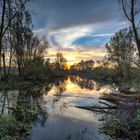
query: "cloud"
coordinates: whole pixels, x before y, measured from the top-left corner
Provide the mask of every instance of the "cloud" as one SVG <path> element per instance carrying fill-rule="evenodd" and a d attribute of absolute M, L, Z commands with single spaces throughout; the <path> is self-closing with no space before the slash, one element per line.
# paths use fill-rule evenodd
<path fill-rule="evenodd" d="M 81 59 L 85 60 L 90 59 L 101 59 L 105 56 L 106 52 L 106 51 L 104 47 L 105 43 L 107 43 L 111 37 L 117 30 L 122 28 L 126 26 L 126 24 L 125 22 L 121 22 L 117 24 L 114 22 L 108 23 L 93 24 L 78 26 L 60 29 L 59 30 L 51 31 L 47 33 L 46 29 L 39 29 L 34 32 L 37 34 L 44 35 L 46 34 L 49 41 L 52 47 L 48 52 L 47 57 L 51 58 L 51 61 L 54 61 L 56 54 L 60 50 L 67 59 L 70 64 L 80 61 Z M 109 26 L 112 25 L 111 27 Z"/>
<path fill-rule="evenodd" d="M 108 21 L 116 21 L 120 20 L 119 8 L 118 4 L 116 0 L 106 0 L 108 1 L 102 0 L 39 0 L 41 1 L 34 2 L 32 8 L 35 13 L 33 16 L 33 20 L 35 24 L 35 28 L 42 28 L 45 26 L 46 26 L 48 30 L 55 30 L 63 28 L 71 27 L 76 26 L 90 24 L 95 24 Z"/>
<path fill-rule="evenodd" d="M 74 50 L 70 52 L 66 50 L 62 50 L 61 52 L 67 60 L 69 64 L 73 64 L 82 60 L 88 60 L 92 59 L 95 60 L 99 60 L 103 58 L 105 56 L 106 52 L 105 48 L 103 47 L 99 47 L 101 48 L 94 48 L 86 49 L 86 51 L 74 51 Z M 57 50 L 54 48 L 50 48 L 48 51 L 48 55 L 47 53 L 45 58 L 50 58 L 51 61 L 55 61 L 56 55 Z"/>
<path fill-rule="evenodd" d="M 32 4 L 36 12 L 33 17 L 33 20 L 35 24 L 34 33 L 40 36 L 46 36 L 49 42 L 52 47 L 49 51 L 48 55 L 53 62 L 55 55 L 58 50 L 64 53 L 65 56 L 71 64 L 72 63 L 82 60 L 80 59 L 102 59 L 106 52 L 104 46 L 115 32 L 124 27 L 128 26 L 128 23 L 124 21 L 121 16 L 118 4 L 116 0 L 106 0 L 108 1 L 102 0 L 41 0 L 36 3 Z"/>
<path fill-rule="evenodd" d="M 53 31 L 47 32 L 47 29 L 46 28 L 40 29 L 35 30 L 34 33 L 40 36 L 46 35 L 49 41 L 53 47 L 56 47 L 60 49 L 63 49 L 68 48 L 66 49 L 74 48 L 74 46 L 72 46 L 72 42 L 79 38 L 83 36 L 90 35 L 93 30 L 93 26 L 91 25 L 87 25 L 83 26 L 78 26 L 66 28 L 61 29 Z"/>

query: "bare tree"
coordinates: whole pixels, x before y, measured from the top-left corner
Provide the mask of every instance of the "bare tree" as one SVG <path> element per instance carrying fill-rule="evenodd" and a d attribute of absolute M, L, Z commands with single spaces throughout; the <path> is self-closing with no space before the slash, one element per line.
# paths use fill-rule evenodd
<path fill-rule="evenodd" d="M 30 0 L 0 0 L 0 7 L 1 5 L 0 10 L 0 75 L 1 77 L 2 63 L 3 60 L 3 64 L 4 76 L 6 76 L 6 74 L 4 68 L 5 70 L 5 64 L 6 66 L 5 61 L 5 49 L 3 45 L 3 40 L 4 36 L 7 36 L 7 32 L 10 32 L 7 30 L 10 30 L 13 21 L 22 10 L 26 8 L 25 7 L 26 3 Z"/>
<path fill-rule="evenodd" d="M 138 0 L 118 0 L 120 4 L 122 7 L 124 13 L 127 19 L 131 24 L 133 30 L 134 36 L 136 43 L 138 51 L 139 59 L 140 57 L 140 40 L 138 32 L 138 30 L 140 26 L 140 19 L 137 18 L 140 18 L 136 16 L 140 13 L 140 1 Z"/>

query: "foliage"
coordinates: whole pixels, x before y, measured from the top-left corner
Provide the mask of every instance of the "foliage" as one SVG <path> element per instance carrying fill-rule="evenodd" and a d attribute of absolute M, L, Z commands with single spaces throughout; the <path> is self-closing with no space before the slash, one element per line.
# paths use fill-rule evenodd
<path fill-rule="evenodd" d="M 16 118 L 12 117 L 8 116 L 10 117 L 0 117 L 0 139 L 3 140 L 24 140 L 24 137 L 20 134 L 20 130 L 24 129 L 23 128 L 23 126 L 18 123 L 17 124 Z"/>
<path fill-rule="evenodd" d="M 62 53 L 58 52 L 56 55 L 56 58 L 54 66 L 55 64 L 54 68 L 55 66 L 55 69 L 60 70 L 66 70 L 67 68 L 67 61 L 64 57 Z"/>
<path fill-rule="evenodd" d="M 44 60 L 42 58 L 38 57 L 35 58 L 27 61 L 25 65 L 25 70 L 23 71 L 25 71 L 24 75 L 25 73 L 25 78 L 28 79 L 35 80 L 39 80 L 44 79 L 45 75 L 44 74 L 44 68 L 45 70 L 44 65 Z"/>
<path fill-rule="evenodd" d="M 25 64 L 28 65 L 31 60 L 33 63 L 35 58 L 36 60 L 36 57 L 43 57 L 44 54 L 46 50 L 49 46 L 49 44 L 45 37 L 40 39 L 36 36 L 35 37 L 33 31 L 32 17 L 29 8 L 30 0 L 2 0 L 0 3 L 1 8 L 0 11 L 1 14 L 0 19 L 1 23 L 0 27 L 0 79 L 2 79 L 2 78 L 7 81 L 9 78 L 10 73 L 12 68 L 18 69 L 19 75 L 21 77 L 25 76 Z M 3 75 L 1 75 L 2 73 L 1 72 L 3 71 Z"/>
<path fill-rule="evenodd" d="M 135 50 L 136 50 L 133 43 L 133 35 L 131 29 L 129 29 L 125 28 L 116 33 L 111 39 L 107 45 L 106 43 L 106 48 L 108 53 L 107 57 L 108 61 L 110 61 L 112 62 L 112 66 L 115 67 L 116 73 L 120 78 L 127 78 L 129 81 L 131 78 L 131 74 L 130 76 L 131 70 L 131 69 L 133 65 L 135 55 Z"/>
<path fill-rule="evenodd" d="M 120 116 L 105 116 L 104 118 L 105 120 L 101 129 L 101 130 L 104 134 L 108 135 L 112 138 L 114 139 L 123 138 L 127 138 L 131 140 L 139 140 L 140 138 L 140 110 L 138 110 L 136 114 L 133 118 L 123 118 Z"/>
<path fill-rule="evenodd" d="M 100 67 L 96 67 L 94 70 L 94 74 L 97 78 L 104 79 L 104 80 L 107 79 L 112 79 L 112 80 L 116 79 L 117 80 L 115 76 L 116 76 L 114 73 L 114 69 L 110 68 L 105 68 L 101 66 Z"/>
<path fill-rule="evenodd" d="M 55 62 L 50 63 L 50 67 L 49 71 L 52 71 L 49 73 L 53 76 L 57 76 L 55 77 L 59 76 L 57 77 L 61 76 L 59 77 L 64 76 L 66 75 L 65 71 L 66 72 L 68 68 L 67 65 L 67 61 L 65 57 L 64 57 L 62 53 L 58 52 L 56 55 L 56 57 Z"/>
<path fill-rule="evenodd" d="M 88 60 L 86 61 L 82 60 L 78 63 L 73 64 L 70 68 L 72 70 L 76 70 L 74 71 L 78 70 L 82 71 L 87 70 L 93 70 L 94 66 L 94 61 L 92 60 Z"/>
<path fill-rule="evenodd" d="M 3 69 L 3 74 L 5 79 L 7 79 L 9 75 L 12 63 L 13 57 L 14 52 L 17 55 L 14 55 L 16 58 L 19 63 L 21 60 L 23 52 L 23 45 L 25 40 L 22 39 L 25 38 L 25 34 L 30 34 L 31 30 L 30 30 L 32 25 L 31 20 L 31 16 L 28 8 L 27 8 L 30 1 L 30 0 L 7 0 L 2 0 L 0 3 L 1 8 L 0 11 L 1 16 L 0 17 L 1 24 L 0 27 L 0 75 Z M 7 61 L 7 55 L 9 55 L 9 59 Z M 20 65 L 22 64 L 18 63 L 19 67 L 22 66 Z"/>

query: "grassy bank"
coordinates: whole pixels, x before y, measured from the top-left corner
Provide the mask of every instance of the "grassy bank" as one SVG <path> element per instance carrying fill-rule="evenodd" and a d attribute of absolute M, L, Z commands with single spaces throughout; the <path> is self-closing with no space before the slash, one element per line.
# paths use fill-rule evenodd
<path fill-rule="evenodd" d="M 101 99 L 103 99 L 110 102 L 115 104 L 118 106 L 116 110 L 113 111 L 109 114 L 104 115 L 103 120 L 103 124 L 101 128 L 101 132 L 108 136 L 110 140 L 119 140 L 117 139 L 124 140 L 139 140 L 140 138 L 140 100 L 140 96 L 138 91 L 137 93 L 133 94 L 125 94 L 127 93 L 120 94 L 116 94 L 106 95 Z"/>

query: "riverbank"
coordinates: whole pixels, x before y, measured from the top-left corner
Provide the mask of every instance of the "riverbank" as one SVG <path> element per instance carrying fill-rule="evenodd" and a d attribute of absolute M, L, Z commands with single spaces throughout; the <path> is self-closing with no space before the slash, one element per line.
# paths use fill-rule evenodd
<path fill-rule="evenodd" d="M 63 80 L 67 79 L 67 76 L 65 75 L 58 76 L 54 75 L 54 76 L 44 78 L 44 79 L 37 80 L 25 79 L 21 77 L 16 76 L 12 76 L 8 81 L 1 80 L 0 83 L 0 91 L 5 90 L 10 90 L 23 89 L 30 88 L 39 87 L 39 86 L 44 84 L 47 83 L 54 82 L 56 80 Z"/>
<path fill-rule="evenodd" d="M 101 120 L 103 122 L 100 129 L 103 134 L 109 138 L 114 140 L 118 140 L 118 139 L 122 140 L 126 139 L 135 140 L 139 140 L 140 138 L 140 97 L 140 93 L 139 91 L 135 92 L 125 91 L 125 93 L 117 93 L 105 94 L 101 97 L 99 98 L 103 101 L 101 102 L 100 103 L 104 106 L 90 106 L 84 107 L 78 106 L 78 108 L 79 108 L 92 111 L 95 112 L 99 112 L 103 114 L 103 116 Z"/>

